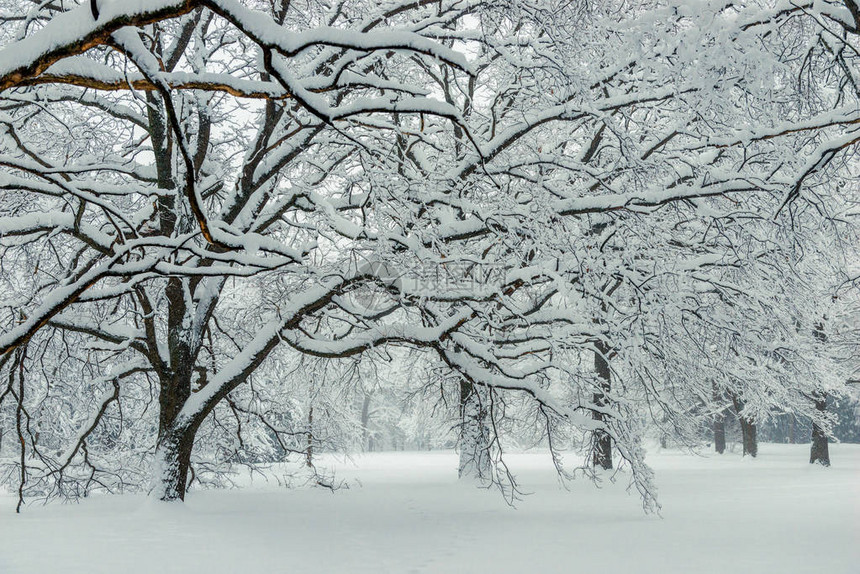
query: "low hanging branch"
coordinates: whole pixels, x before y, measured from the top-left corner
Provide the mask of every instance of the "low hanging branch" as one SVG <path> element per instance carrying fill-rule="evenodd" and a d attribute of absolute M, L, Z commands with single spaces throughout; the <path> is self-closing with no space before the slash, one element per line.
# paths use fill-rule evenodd
<path fill-rule="evenodd" d="M 109 406 L 114 402 L 118 401 L 120 389 L 118 376 L 111 381 L 112 385 L 112 391 L 108 393 L 102 400 L 99 409 L 86 424 L 83 425 L 71 449 L 68 450 L 60 467 L 50 474 L 62 474 L 69 466 L 74 459 L 79 450 L 85 445 L 87 439 L 98 426 L 101 422 Z"/>

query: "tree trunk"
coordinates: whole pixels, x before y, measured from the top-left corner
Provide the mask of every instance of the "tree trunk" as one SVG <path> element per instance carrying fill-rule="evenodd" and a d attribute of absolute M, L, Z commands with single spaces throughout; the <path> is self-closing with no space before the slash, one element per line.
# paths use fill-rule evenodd
<path fill-rule="evenodd" d="M 313 407 L 311 406 L 308 411 L 308 424 L 307 435 L 306 458 L 306 466 L 309 468 L 313 468 Z"/>
<path fill-rule="evenodd" d="M 488 426 L 488 414 L 487 405 L 482 401 L 481 390 L 468 381 L 460 381 L 460 416 L 461 420 L 460 435 L 458 443 L 459 449 L 459 458 L 458 475 L 460 479 L 472 479 L 482 482 L 489 482 L 492 477 L 492 465 L 490 455 L 490 430 Z"/>
<path fill-rule="evenodd" d="M 757 429 L 755 424 L 743 416 L 739 416 L 739 420 L 742 432 L 743 448 L 743 455 L 745 456 L 749 455 L 753 458 L 757 456 Z"/>
<path fill-rule="evenodd" d="M 150 495 L 166 502 L 179 501 L 184 501 L 186 493 L 192 448 L 196 429 L 190 428 L 188 429 L 167 429 L 163 435 L 159 437 L 154 457 L 152 481 Z"/>
<path fill-rule="evenodd" d="M 824 466 L 830 466 L 828 438 L 822 427 L 813 419 L 812 440 L 810 455 L 810 464 L 818 463 Z M 827 396 L 825 392 L 817 391 L 813 393 L 813 398 L 816 410 L 822 417 L 826 415 L 827 403 Z M 814 336 L 823 344 L 828 340 L 824 331 L 824 322 L 823 321 L 815 325 Z"/>
<path fill-rule="evenodd" d="M 153 465 L 152 483 L 149 494 L 163 501 L 184 501 L 186 492 L 191 453 L 198 424 L 194 423 L 180 425 L 176 423 L 181 409 L 191 394 L 191 373 L 187 365 L 194 364 L 187 358 L 187 350 L 182 346 L 174 343 L 172 348 L 175 364 L 181 365 L 180 372 L 166 372 L 160 381 L 159 398 L 159 429 Z M 184 357 L 182 362 L 174 357 Z"/>
<path fill-rule="evenodd" d="M 609 346 L 599 341 L 596 345 L 597 350 L 594 354 L 594 364 L 596 373 L 599 379 L 600 390 L 593 395 L 593 402 L 595 406 L 601 407 L 609 404 L 607 395 L 611 388 L 611 372 L 606 358 L 609 352 Z M 592 435 L 592 462 L 594 467 L 600 467 L 607 470 L 613 468 L 612 453 L 612 443 L 610 435 L 605 430 L 595 430 Z M 592 411 L 593 420 L 604 422 L 606 418 L 604 414 L 596 411 Z"/>
<path fill-rule="evenodd" d="M 830 464 L 828 438 L 822 427 L 813 420 L 812 433 L 812 441 L 810 453 L 810 464 L 818 463 L 829 468 Z M 826 394 L 817 391 L 814 395 L 815 407 L 823 416 L 826 412 L 827 405 Z"/>
<path fill-rule="evenodd" d="M 361 413 L 362 441 L 362 449 L 366 451 L 370 450 L 369 435 L 369 424 L 370 414 L 371 394 L 367 392 L 364 396 Z"/>
<path fill-rule="evenodd" d="M 722 408 L 713 416 L 713 430 L 715 451 L 720 454 L 725 453 L 726 444 L 725 423 L 726 409 Z M 722 405 L 724 397 L 722 392 L 717 387 L 716 382 L 712 382 L 712 395 L 714 403 L 718 405 Z"/>
<path fill-rule="evenodd" d="M 791 416 L 789 440 L 790 444 L 796 444 L 797 440 L 796 439 L 796 416 L 792 413 Z"/>
<path fill-rule="evenodd" d="M 744 457 L 748 455 L 754 458 L 757 456 L 757 429 L 755 423 L 742 414 L 744 404 L 737 396 L 732 394 L 731 396 L 733 404 L 737 413 L 742 433 L 743 453 Z"/>
<path fill-rule="evenodd" d="M 714 415 L 713 424 L 713 430 L 715 451 L 721 455 L 725 452 L 726 445 L 725 422 L 725 417 L 724 412 L 720 412 Z"/>

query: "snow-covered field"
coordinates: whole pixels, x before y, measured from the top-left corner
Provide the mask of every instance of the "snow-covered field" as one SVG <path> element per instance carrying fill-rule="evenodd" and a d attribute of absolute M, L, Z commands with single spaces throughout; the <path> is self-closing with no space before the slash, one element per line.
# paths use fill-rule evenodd
<path fill-rule="evenodd" d="M 369 455 L 338 464 L 337 475 L 354 486 L 334 493 L 321 489 L 286 490 L 257 482 L 244 490 L 194 492 L 184 506 L 164 506 L 136 496 L 98 497 L 76 505 L 29 505 L 21 516 L 14 515 L 14 499 L 0 496 L 0 573 L 283 573 L 518 573 L 591 572 L 637 574 L 860 573 L 860 445 L 832 445 L 834 467 L 827 469 L 806 465 L 807 446 L 765 445 L 757 461 L 743 460 L 736 453 L 718 457 L 696 457 L 668 451 L 651 453 L 649 460 L 657 472 L 663 516 L 643 515 L 637 496 L 618 484 L 596 489 L 583 479 L 575 481 L 568 492 L 560 487 L 545 453 L 510 455 L 509 463 L 530 495 L 510 509 L 496 491 L 483 491 L 455 483 L 456 457 L 450 453 L 390 453 Z"/>

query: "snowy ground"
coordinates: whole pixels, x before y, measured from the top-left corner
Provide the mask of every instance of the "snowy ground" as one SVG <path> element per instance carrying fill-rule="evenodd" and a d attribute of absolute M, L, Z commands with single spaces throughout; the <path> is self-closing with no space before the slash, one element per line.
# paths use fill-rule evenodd
<path fill-rule="evenodd" d="M 826 469 L 806 465 L 807 446 L 762 445 L 758 461 L 743 460 L 736 454 L 707 458 L 670 452 L 654 453 L 648 459 L 657 472 L 663 518 L 644 515 L 635 494 L 627 494 L 622 484 L 597 490 L 584 480 L 574 482 L 570 491 L 560 489 L 545 454 L 512 455 L 509 461 L 525 489 L 534 492 L 511 509 L 497 494 L 455 484 L 455 458 L 451 453 L 393 453 L 369 455 L 339 466 L 338 477 L 352 481 L 354 487 L 333 494 L 323 489 L 284 490 L 257 483 L 247 490 L 194 492 L 184 507 L 154 505 L 137 496 L 95 498 L 78 505 L 29 506 L 21 516 L 15 516 L 13 498 L 0 495 L 0 573 L 281 573 L 570 573 L 595 571 L 603 573 L 860 574 L 860 445 L 833 446 L 834 468 Z"/>

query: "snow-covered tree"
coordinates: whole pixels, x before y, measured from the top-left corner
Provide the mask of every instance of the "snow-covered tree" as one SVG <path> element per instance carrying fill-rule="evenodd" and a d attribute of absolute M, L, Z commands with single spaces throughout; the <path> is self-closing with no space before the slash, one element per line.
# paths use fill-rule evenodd
<path fill-rule="evenodd" d="M 545 429 L 574 428 L 613 443 L 647 501 L 652 497 L 641 441 L 642 418 L 653 400 L 681 428 L 688 405 L 675 397 L 700 397 L 711 409 L 714 384 L 730 387 L 753 417 L 753 397 L 774 380 L 765 369 L 788 370 L 773 348 L 787 329 L 752 329 L 740 319 L 770 293 L 758 265 L 776 264 L 779 278 L 790 273 L 781 262 L 765 261 L 789 235 L 758 237 L 758 221 L 774 219 L 778 230 L 790 229 L 799 209 L 827 211 L 830 196 L 858 191 L 839 187 L 859 142 L 856 81 L 858 15 L 853 0 L 776 7 L 647 2 L 628 8 L 542 1 L 274 2 L 227 0 L 102 1 L 95 3 L 2 4 L 4 45 L 0 55 L 0 186 L 5 192 L 0 214 L 4 272 L 2 355 L 9 409 L 20 438 L 17 482 L 54 480 L 62 486 L 73 466 L 83 472 L 76 484 L 109 488 L 137 480 L 152 457 L 152 494 L 167 501 L 184 498 L 196 440 L 203 434 L 242 434 L 226 419 L 253 420 L 269 439 L 292 432 L 301 419 L 313 444 L 313 422 L 294 406 L 263 373 L 282 351 L 296 365 L 305 357 L 336 361 L 364 355 L 385 361 L 385 349 L 400 346 L 426 351 L 460 387 L 462 417 L 478 460 L 498 461 L 497 421 L 505 417 L 507 396 L 524 396 L 536 406 Z M 743 371 L 716 368 L 721 379 L 710 378 L 677 348 L 688 314 L 704 307 L 726 314 L 726 323 L 698 322 L 704 341 L 729 345 Z M 28 422 L 51 418 L 46 397 L 61 397 L 64 426 L 50 435 L 73 446 L 58 455 L 40 444 Z M 711 266 L 736 267 L 763 282 L 751 294 L 726 282 L 731 274 L 700 272 Z M 594 374 L 594 352 L 603 355 L 613 379 Z M 147 430 L 128 439 L 131 418 Z M 36 396 L 44 413 L 30 412 Z"/>

